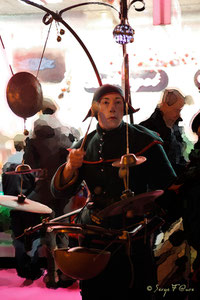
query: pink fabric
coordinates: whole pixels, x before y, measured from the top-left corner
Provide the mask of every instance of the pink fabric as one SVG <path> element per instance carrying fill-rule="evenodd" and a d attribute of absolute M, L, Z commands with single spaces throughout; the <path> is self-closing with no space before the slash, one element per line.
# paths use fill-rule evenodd
<path fill-rule="evenodd" d="M 43 277 L 39 278 L 39 279 L 34 281 L 32 284 L 25 286 L 25 280 L 17 275 L 15 269 L 10 269 L 6 270 L 0 270 L 0 298 L 7 300 L 81 300 L 80 289 L 79 291 L 78 282 L 76 282 L 71 286 L 67 288 L 50 289 L 46 288 L 46 287 L 43 281 Z"/>
<path fill-rule="evenodd" d="M 164 25 L 171 24 L 171 0 L 153 0 L 153 25 Z"/>

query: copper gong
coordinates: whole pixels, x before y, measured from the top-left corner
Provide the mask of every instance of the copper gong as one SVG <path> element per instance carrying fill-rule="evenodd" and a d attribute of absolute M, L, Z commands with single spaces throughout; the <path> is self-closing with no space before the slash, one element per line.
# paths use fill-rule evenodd
<path fill-rule="evenodd" d="M 7 86 L 6 93 L 7 101 L 10 108 L 16 115 L 23 118 L 27 118 L 32 116 L 36 114 L 37 112 L 41 110 L 42 106 L 43 97 L 41 85 L 36 77 L 30 73 L 26 72 L 20 72 L 13 75 L 9 81 Z"/>

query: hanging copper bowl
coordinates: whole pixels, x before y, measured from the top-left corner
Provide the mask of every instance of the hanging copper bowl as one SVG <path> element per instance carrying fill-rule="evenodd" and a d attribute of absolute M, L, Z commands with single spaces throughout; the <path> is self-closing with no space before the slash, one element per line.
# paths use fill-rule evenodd
<path fill-rule="evenodd" d="M 72 278 L 79 280 L 86 280 L 94 277 L 104 270 L 110 258 L 111 253 L 107 251 L 96 249 L 91 248 L 91 249 L 83 247 L 75 247 L 70 249 L 60 248 L 54 250 L 54 257 L 57 265 L 60 270 L 65 274 Z"/>
<path fill-rule="evenodd" d="M 26 72 L 19 72 L 12 76 L 8 83 L 6 91 L 6 95 L 8 104 L 10 108 L 16 115 L 25 119 L 34 115 L 41 110 L 42 107 L 43 97 L 41 85 L 36 77 L 30 73 Z"/>

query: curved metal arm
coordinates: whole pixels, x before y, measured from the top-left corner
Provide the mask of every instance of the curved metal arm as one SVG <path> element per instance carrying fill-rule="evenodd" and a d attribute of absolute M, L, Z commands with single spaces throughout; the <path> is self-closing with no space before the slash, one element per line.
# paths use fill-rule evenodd
<path fill-rule="evenodd" d="M 26 3 L 26 4 L 34 6 L 41 9 L 46 12 L 50 14 L 51 16 L 52 14 L 53 19 L 57 21 L 59 21 L 59 15 L 56 13 L 52 11 L 47 8 L 46 8 L 43 6 L 34 2 L 27 0 L 19 0 L 21 1 Z"/>
<path fill-rule="evenodd" d="M 96 75 L 98 82 L 101 87 L 102 83 L 99 73 L 92 57 L 85 45 L 80 38 L 76 33 L 62 18 L 62 14 L 67 11 L 74 8 L 81 6 L 93 4 L 102 5 L 109 7 L 115 10 L 119 13 L 119 17 L 121 18 L 121 12 L 119 12 L 116 8 L 111 5 L 106 3 L 96 2 L 90 2 L 77 4 L 69 7 L 62 10 L 58 13 L 56 13 L 48 9 L 43 6 L 28 0 L 19 0 L 33 6 L 37 7 L 37 8 L 41 9 L 47 13 L 47 15 L 51 15 L 54 20 L 63 24 L 73 35 L 79 43 L 85 52 L 89 59 L 92 65 Z M 135 10 L 138 11 L 143 11 L 145 8 L 145 4 L 143 0 L 132 0 L 129 5 L 128 9 L 130 9 L 131 5 L 136 2 L 140 2 L 144 5 L 143 6 L 142 8 L 136 8 L 134 5 Z"/>
<path fill-rule="evenodd" d="M 63 15 L 61 14 L 69 10 L 77 7 L 82 6 L 93 4 L 102 5 L 109 7 L 115 10 L 120 14 L 120 13 L 116 8 L 109 4 L 98 2 L 88 2 L 86 3 L 82 3 L 71 6 L 64 9 L 59 12 L 59 15 Z"/>
<path fill-rule="evenodd" d="M 35 3 L 31 1 L 25 0 L 19 0 L 34 6 L 38 8 L 43 10 L 44 11 L 49 15 L 51 15 L 54 20 L 63 24 L 73 35 L 79 43 L 85 52 L 89 59 L 92 65 L 97 78 L 98 82 L 100 86 L 102 85 L 102 81 L 99 73 L 92 57 L 90 53 L 85 45 L 80 38 L 76 33 L 62 18 L 59 12 L 59 14 L 58 14 L 46 8 L 41 5 Z"/>
<path fill-rule="evenodd" d="M 131 5 L 136 2 L 141 2 L 143 5 L 144 6 L 140 8 L 136 8 L 134 5 L 135 10 L 138 11 L 143 11 L 145 8 L 145 2 L 142 0 L 132 0 L 129 5 L 128 8 L 129 10 L 131 6 Z"/>

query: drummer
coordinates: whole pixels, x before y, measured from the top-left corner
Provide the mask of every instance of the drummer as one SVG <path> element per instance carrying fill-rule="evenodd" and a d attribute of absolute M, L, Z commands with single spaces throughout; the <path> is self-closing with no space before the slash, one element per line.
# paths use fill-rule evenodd
<path fill-rule="evenodd" d="M 100 87 L 95 91 L 91 108 L 90 113 L 92 113 L 93 104 L 99 104 L 95 116 L 98 121 L 96 130 L 88 134 L 84 148 L 85 149 L 81 149 L 82 140 L 78 142 L 70 149 L 66 164 L 61 165 L 52 179 L 52 191 L 55 197 L 70 198 L 77 190 L 83 180 L 86 182 L 91 194 L 91 203 L 85 208 L 80 216 L 79 223 L 97 225 L 98 222 L 94 219 L 95 212 L 100 210 L 116 202 L 121 200 L 121 196 L 128 187 L 135 195 L 158 189 L 165 189 L 177 177 L 162 147 L 162 141 L 157 134 L 139 125 L 128 124 L 123 121 L 123 117 L 126 113 L 125 97 L 122 89 L 118 86 L 106 84 Z M 132 241 L 131 246 L 130 255 L 127 255 L 126 246 L 115 244 L 106 249 L 113 252 L 108 265 L 103 272 L 96 277 L 89 280 L 80 281 L 82 299 L 103 299 L 109 294 L 115 299 L 120 292 L 127 295 L 126 299 L 133 299 L 134 295 L 139 295 L 145 299 L 152 299 L 151 292 L 148 291 L 147 286 L 155 286 L 156 282 L 156 270 L 152 254 L 151 236 L 150 234 L 145 238 L 139 238 Z M 129 151 L 138 157 L 143 155 L 146 159 L 145 162 L 129 168 L 129 184 L 125 187 L 123 178 L 124 174 L 119 176 L 119 168 L 112 166 L 113 162 L 120 160 L 127 150 L 127 144 L 126 131 L 128 127 L 128 141 Z M 100 226 L 111 228 L 126 229 L 130 224 L 134 224 L 139 219 L 132 212 L 130 219 L 127 214 L 121 214 L 116 216 L 108 217 L 100 221 Z M 91 243 L 87 237 L 82 245 L 90 247 L 100 247 Z M 128 104 L 128 113 L 133 113 L 136 111 Z M 105 248 L 104 242 L 101 239 L 102 247 Z M 133 273 L 134 268 L 134 279 L 132 285 Z"/>

